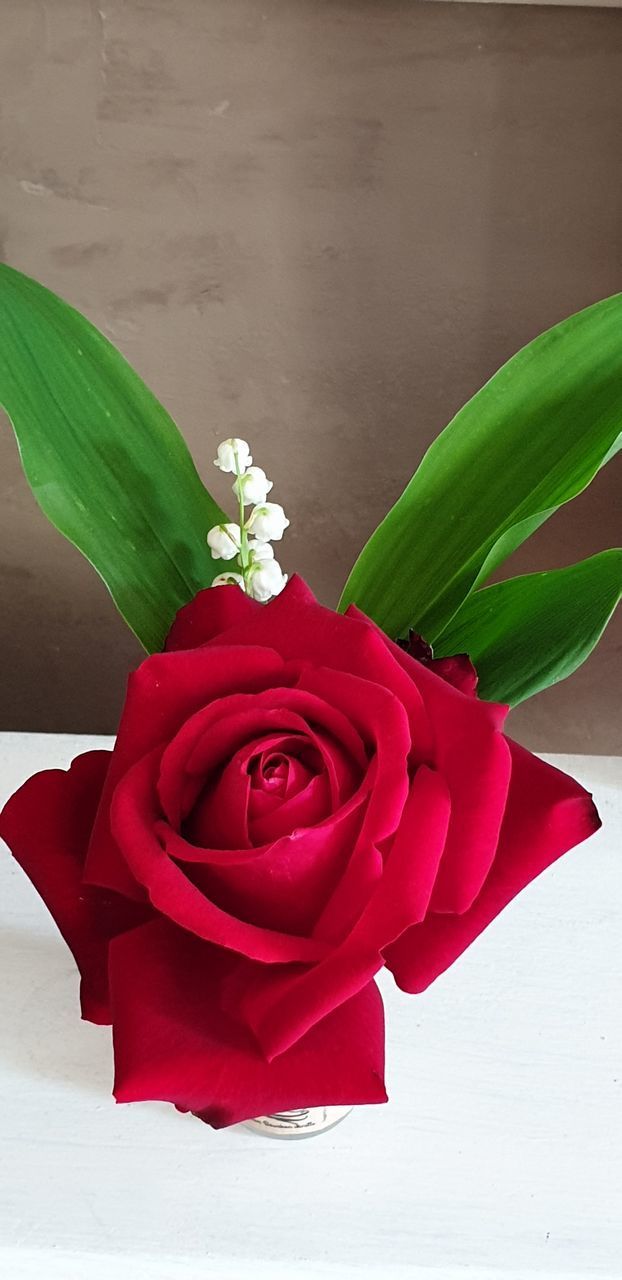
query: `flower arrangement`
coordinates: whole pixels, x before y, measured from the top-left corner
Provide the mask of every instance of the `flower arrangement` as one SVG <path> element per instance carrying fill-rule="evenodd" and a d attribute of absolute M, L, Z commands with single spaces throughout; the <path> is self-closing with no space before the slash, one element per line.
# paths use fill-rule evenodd
<path fill-rule="evenodd" d="M 555 510 L 584 487 L 614 451 L 619 432 L 622 296 L 596 305 L 540 337 L 500 371 L 434 442 L 401 498 L 361 551 L 336 612 L 323 606 L 297 574 L 287 579 L 273 553 L 289 522 L 244 439 L 226 439 L 217 448 L 216 467 L 231 477 L 238 519 L 231 521 L 204 488 L 172 420 L 117 352 L 86 320 L 37 283 L 4 266 L 0 271 L 0 398 L 13 422 L 27 478 L 43 510 L 92 562 L 148 654 L 130 678 L 114 749 L 81 754 L 68 769 L 36 773 L 9 801 L 0 818 L 0 832 L 48 906 L 80 970 L 82 1017 L 113 1026 L 116 1100 L 165 1100 L 218 1128 L 262 1114 L 385 1101 L 383 1005 L 374 977 L 385 966 L 405 991 L 419 993 L 445 971 L 526 884 L 600 825 L 592 799 L 574 780 L 532 755 L 505 734 L 507 708 L 572 672 L 589 655 L 621 594 L 622 552 L 607 550 L 578 565 L 485 585 L 492 572 Z"/>

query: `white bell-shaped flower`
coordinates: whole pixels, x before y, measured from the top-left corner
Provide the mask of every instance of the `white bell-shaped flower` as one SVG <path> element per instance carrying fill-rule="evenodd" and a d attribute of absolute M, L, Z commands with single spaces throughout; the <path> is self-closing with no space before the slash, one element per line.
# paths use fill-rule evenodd
<path fill-rule="evenodd" d="M 246 587 L 248 595 L 255 600 L 264 603 L 281 592 L 287 581 L 287 575 L 283 574 L 280 566 L 276 560 L 272 558 L 260 560 L 253 564 L 247 572 Z"/>
<path fill-rule="evenodd" d="M 224 572 L 215 577 L 212 582 L 211 586 L 214 587 L 218 586 L 237 585 L 244 591 L 246 590 L 243 576 L 235 572 Z"/>
<path fill-rule="evenodd" d="M 217 449 L 217 457 L 214 461 L 214 465 L 224 472 L 233 473 L 245 471 L 252 462 L 249 444 L 244 440 L 239 438 L 230 438 L 220 443 Z"/>
<path fill-rule="evenodd" d="M 264 503 L 269 492 L 273 487 L 273 483 L 268 479 L 264 470 L 257 466 L 250 466 L 243 475 L 237 476 L 232 487 L 237 497 L 245 505 Z"/>
<path fill-rule="evenodd" d="M 280 504 L 268 502 L 254 506 L 246 525 L 246 530 L 261 542 L 267 542 L 271 540 L 280 540 L 285 530 L 289 525 L 290 521 L 286 518 L 283 508 Z"/>
<path fill-rule="evenodd" d="M 251 563 L 268 560 L 274 558 L 274 550 L 271 544 L 266 542 L 261 542 L 255 538 L 249 538 L 248 543 L 248 547 L 250 554 L 250 559 Z"/>
<path fill-rule="evenodd" d="M 225 523 L 214 527 L 207 533 L 207 542 L 214 559 L 232 560 L 240 551 L 241 540 L 239 524 L 231 523 Z"/>

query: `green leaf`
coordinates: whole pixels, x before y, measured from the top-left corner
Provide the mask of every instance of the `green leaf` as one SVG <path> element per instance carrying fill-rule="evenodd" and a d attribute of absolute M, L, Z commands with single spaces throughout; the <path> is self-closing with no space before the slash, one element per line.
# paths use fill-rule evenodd
<path fill-rule="evenodd" d="M 611 549 L 567 568 L 517 577 L 474 592 L 468 597 L 435 644 L 435 657 L 468 652 L 479 674 L 478 691 L 481 697 L 514 705 L 573 673 L 588 656 L 597 643 L 622 594 L 622 549 Z"/>
<path fill-rule="evenodd" d="M 474 586 L 487 578 L 500 563 L 561 505 L 582 491 L 622 441 L 622 298 L 621 293 L 584 310 L 537 338 L 508 362 L 459 412 L 429 449 L 409 485 L 364 547 L 346 583 L 339 607 L 344 610 L 352 600 L 393 637 L 403 634 L 410 625 L 432 642 L 439 635 Z"/>
<path fill-rule="evenodd" d="M 147 650 L 159 650 L 176 610 L 211 581 L 218 569 L 206 545 L 207 530 L 225 517 L 200 481 L 188 450 L 172 419 L 118 351 L 81 315 L 40 284 L 5 265 L 0 265 L 0 400 L 13 424 L 26 476 L 39 505 L 54 525 L 85 554 L 106 583 L 119 610 Z"/>

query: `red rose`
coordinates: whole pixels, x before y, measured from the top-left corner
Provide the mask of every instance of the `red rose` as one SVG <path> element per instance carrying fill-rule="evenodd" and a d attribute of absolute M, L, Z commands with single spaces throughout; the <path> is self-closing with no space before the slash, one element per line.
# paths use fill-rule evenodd
<path fill-rule="evenodd" d="M 233 586 L 206 590 L 178 614 L 164 653 L 147 658 L 131 678 L 115 749 L 81 755 L 67 771 L 46 771 L 30 779 L 4 808 L 0 830 L 51 910 L 81 969 L 83 1016 L 113 1023 L 117 1100 L 166 1099 L 219 1127 L 254 1115 L 306 1105 L 383 1102 L 383 1008 L 373 977 L 385 963 L 405 991 L 420 991 L 452 963 L 514 895 L 550 863 L 600 825 L 591 798 L 574 782 L 503 736 L 504 707 L 478 700 L 465 663 L 416 661 L 352 608 L 345 617 L 319 606 L 301 580 L 294 578 L 280 597 L 262 608 Z"/>

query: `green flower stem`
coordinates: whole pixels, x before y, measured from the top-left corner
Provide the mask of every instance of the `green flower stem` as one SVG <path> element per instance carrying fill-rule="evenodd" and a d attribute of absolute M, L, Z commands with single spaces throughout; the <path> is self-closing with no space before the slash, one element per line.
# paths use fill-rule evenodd
<path fill-rule="evenodd" d="M 248 537 L 245 526 L 245 506 L 243 498 L 243 487 L 239 482 L 238 487 L 238 495 L 239 499 L 238 512 L 240 535 L 240 550 L 238 558 L 244 582 L 246 588 L 247 582 L 248 571 L 250 567 L 250 553 L 248 545 Z M 239 465 L 237 449 L 233 448 L 236 478 L 240 482 L 242 475 Z"/>

